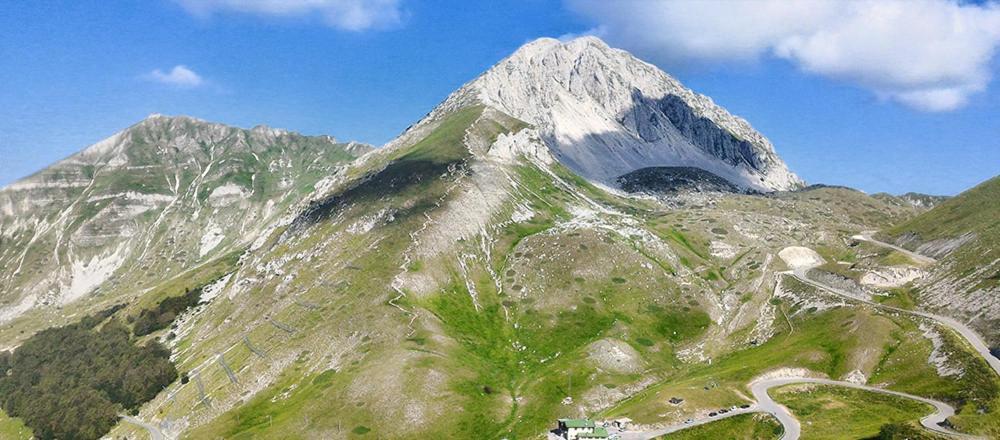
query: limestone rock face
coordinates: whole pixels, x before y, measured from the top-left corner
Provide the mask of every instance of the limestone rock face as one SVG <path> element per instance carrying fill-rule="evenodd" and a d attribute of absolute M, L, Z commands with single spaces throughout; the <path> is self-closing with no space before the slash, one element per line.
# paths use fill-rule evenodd
<path fill-rule="evenodd" d="M 743 119 L 732 115 L 705 96 L 695 93 L 664 72 L 624 51 L 611 48 L 595 37 L 583 37 L 567 42 L 551 39 L 540 39 L 526 45 L 450 96 L 430 117 L 477 103 L 490 106 L 537 127 L 555 157 L 586 178 L 614 186 L 617 177 L 642 168 L 657 166 L 685 166 L 701 168 L 744 188 L 759 191 L 789 190 L 801 187 L 804 183 L 786 167 L 768 140 Z"/>

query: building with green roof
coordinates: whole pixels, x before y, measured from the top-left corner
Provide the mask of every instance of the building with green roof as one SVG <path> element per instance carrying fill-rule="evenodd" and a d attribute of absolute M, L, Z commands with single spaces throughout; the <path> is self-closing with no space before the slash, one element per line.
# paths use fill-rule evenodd
<path fill-rule="evenodd" d="M 602 427 L 597 427 L 594 421 L 587 419 L 579 419 L 563 418 L 558 420 L 558 433 L 567 440 L 590 439 L 605 439 L 609 437 L 606 429 Z"/>

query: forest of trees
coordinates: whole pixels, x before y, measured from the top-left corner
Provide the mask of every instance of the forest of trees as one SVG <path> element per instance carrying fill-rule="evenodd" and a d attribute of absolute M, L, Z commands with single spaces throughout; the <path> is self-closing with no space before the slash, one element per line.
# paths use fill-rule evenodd
<path fill-rule="evenodd" d="M 67 326 L 44 330 L 31 337 L 13 352 L 0 353 L 0 405 L 7 414 L 22 419 L 38 439 L 96 439 L 107 433 L 117 422 L 119 414 L 136 410 L 177 378 L 178 372 L 169 360 L 169 351 L 157 342 L 150 342 L 140 347 L 135 344 L 127 327 L 113 319 L 96 329 L 105 316 L 98 315 Z"/>

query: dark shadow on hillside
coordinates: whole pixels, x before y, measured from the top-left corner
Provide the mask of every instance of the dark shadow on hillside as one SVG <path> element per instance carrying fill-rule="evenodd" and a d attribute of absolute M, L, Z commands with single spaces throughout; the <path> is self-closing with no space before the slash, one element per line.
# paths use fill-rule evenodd
<path fill-rule="evenodd" d="M 638 135 L 647 142 L 654 142 L 661 139 L 660 128 L 667 123 L 672 125 L 696 147 L 730 165 L 735 166 L 745 165 L 754 170 L 763 171 L 767 164 L 766 160 L 762 159 L 751 142 L 739 138 L 709 119 L 699 115 L 681 97 L 674 95 L 667 95 L 662 98 L 656 99 L 646 97 L 636 90 L 633 94 L 634 107 L 619 121 L 627 126 L 630 118 Z M 659 111 L 650 113 L 649 107 Z"/>
<path fill-rule="evenodd" d="M 341 211 L 357 203 L 377 200 L 403 192 L 412 187 L 448 173 L 456 167 L 459 162 L 437 162 L 430 160 L 404 160 L 391 161 L 385 168 L 373 172 L 357 180 L 344 190 L 321 199 L 310 201 L 309 206 L 300 213 L 282 236 L 280 241 L 284 240 L 291 234 L 296 233 L 336 216 Z M 405 219 L 409 214 L 429 208 L 433 204 L 421 197 L 420 202 L 410 208 L 398 211 L 394 216 L 398 219 Z"/>
<path fill-rule="evenodd" d="M 674 194 L 682 192 L 712 192 L 756 194 L 756 191 L 742 188 L 715 174 L 699 168 L 681 166 L 679 167 L 647 167 L 619 176 L 616 181 L 624 191 L 631 193 L 664 194 Z"/>

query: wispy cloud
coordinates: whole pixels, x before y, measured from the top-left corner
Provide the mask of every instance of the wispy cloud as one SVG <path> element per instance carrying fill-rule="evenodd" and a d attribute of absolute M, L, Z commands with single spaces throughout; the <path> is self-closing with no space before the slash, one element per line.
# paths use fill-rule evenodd
<path fill-rule="evenodd" d="M 592 20 L 596 25 L 593 32 L 616 44 L 668 65 L 694 62 L 725 63 L 756 60 L 768 56 L 786 60 L 806 72 L 852 83 L 870 90 L 878 96 L 925 111 L 947 111 L 962 107 L 972 95 L 985 89 L 991 78 L 990 63 L 1000 44 L 1000 2 L 973 4 L 951 0 L 863 0 L 848 2 L 833 0 L 760 0 L 756 1 L 694 0 L 659 1 L 649 0 L 566 0 L 569 8 Z"/>
<path fill-rule="evenodd" d="M 335 28 L 352 31 L 387 28 L 400 24 L 403 14 L 399 0 L 176 0 L 182 7 L 194 15 L 203 17 L 222 12 L 234 12 L 266 16 L 294 17 L 315 15 L 320 17 L 326 24 Z"/>
<path fill-rule="evenodd" d="M 201 86 L 205 84 L 205 80 L 198 74 L 189 68 L 183 65 L 177 65 L 166 72 L 156 69 L 143 76 L 148 80 L 177 87 L 186 88 L 193 88 Z"/>

